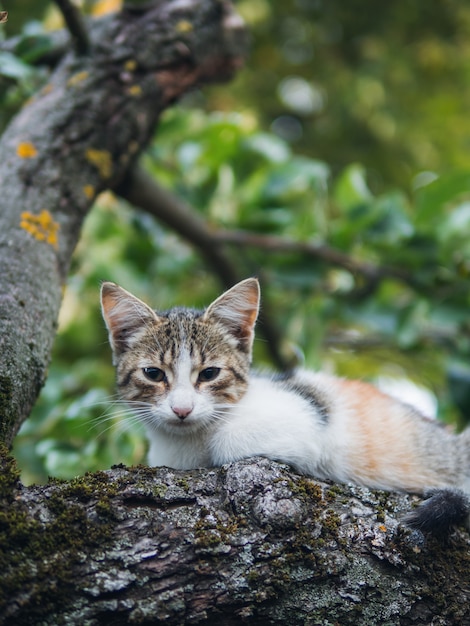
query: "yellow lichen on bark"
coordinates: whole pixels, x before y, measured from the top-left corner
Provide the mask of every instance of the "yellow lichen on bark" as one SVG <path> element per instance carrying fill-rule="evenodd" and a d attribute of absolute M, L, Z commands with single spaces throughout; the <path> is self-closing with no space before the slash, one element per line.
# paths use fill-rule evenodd
<path fill-rule="evenodd" d="M 53 85 L 49 83 L 48 82 L 41 90 L 41 95 L 46 95 L 51 92 L 53 91 Z"/>
<path fill-rule="evenodd" d="M 67 86 L 75 86 L 80 83 L 84 81 L 89 75 L 90 74 L 86 71 L 80 71 L 70 77 L 67 82 Z"/>
<path fill-rule="evenodd" d="M 86 185 L 83 187 L 83 191 L 87 199 L 91 199 L 94 197 L 95 193 L 95 188 L 91 185 Z"/>
<path fill-rule="evenodd" d="M 129 95 L 136 97 L 136 96 L 140 96 L 142 93 L 142 88 L 138 85 L 134 85 L 130 87 L 129 87 L 128 91 Z"/>
<path fill-rule="evenodd" d="M 30 142 L 21 142 L 17 147 L 16 151 L 18 156 L 21 158 L 32 158 L 37 156 L 37 150 L 35 146 Z"/>
<path fill-rule="evenodd" d="M 132 59 L 130 59 L 126 61 L 124 65 L 124 69 L 129 72 L 130 72 L 134 71 L 137 67 L 137 63 L 136 60 Z"/>
<path fill-rule="evenodd" d="M 180 33 L 192 32 L 193 28 L 194 28 L 192 23 L 187 20 L 180 20 L 176 25 L 176 31 Z"/>
<path fill-rule="evenodd" d="M 97 168 L 99 173 L 102 178 L 106 179 L 111 177 L 112 173 L 112 160 L 110 152 L 105 150 L 100 150 L 89 148 L 85 154 L 87 161 L 92 164 Z"/>
<path fill-rule="evenodd" d="M 58 232 L 60 227 L 58 223 L 54 221 L 49 211 L 43 209 L 39 215 L 35 215 L 29 211 L 25 211 L 21 213 L 20 227 L 30 234 L 37 240 L 47 243 L 56 249 L 58 248 Z"/>

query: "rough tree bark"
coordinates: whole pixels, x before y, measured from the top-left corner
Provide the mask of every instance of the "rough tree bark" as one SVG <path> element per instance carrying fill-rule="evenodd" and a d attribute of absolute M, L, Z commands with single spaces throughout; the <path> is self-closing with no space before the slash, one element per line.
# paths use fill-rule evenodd
<path fill-rule="evenodd" d="M 0 401 L 0 439 L 9 445 L 22 422 L 29 414 L 44 381 L 54 336 L 63 287 L 72 253 L 78 239 L 82 222 L 98 193 L 104 189 L 116 187 L 128 172 L 151 137 L 161 112 L 178 97 L 200 83 L 229 78 L 240 64 L 245 47 L 245 38 L 241 20 L 224 0 L 175 0 L 128 9 L 91 25 L 89 54 L 68 53 L 53 74 L 49 83 L 13 120 L 0 140 L 0 185 L 2 192 L 0 220 Z"/>
<path fill-rule="evenodd" d="M 5 446 L 0 446 L 0 623 L 20 625 L 169 624 L 430 624 L 470 624 L 468 572 L 470 557 L 469 534 L 457 530 L 445 544 L 402 529 L 398 519 L 413 499 L 357 488 L 323 484 L 292 473 L 287 467 L 264 460 L 248 460 L 217 469 L 181 472 L 160 468 L 116 468 L 66 482 L 53 481 L 47 486 L 23 487 Z M 0 141 L 0 181 L 2 192 L 0 234 L 0 440 L 9 443 L 34 402 L 45 377 L 65 277 L 82 222 L 97 192 L 120 186 L 152 134 L 161 111 L 183 92 L 200 82 L 228 77 L 239 63 L 245 43 L 240 23 L 225 3 L 218 0 L 173 0 L 126 11 L 93 25 L 88 54 L 70 54 L 61 62 L 48 85 L 15 119 Z"/>
<path fill-rule="evenodd" d="M 396 519 L 410 506 L 410 496 L 390 496 L 360 488 L 324 484 L 292 473 L 287 467 L 261 458 L 232 464 L 219 469 L 186 472 L 157 468 L 116 468 L 68 482 L 25 488 L 18 485 L 12 462 L 3 463 L 0 486 L 0 624 L 55 626 L 64 623 L 79 626 L 101 624 L 192 624 L 237 625 L 243 623 L 313 625 L 436 624 L 443 625 L 470 624 L 470 587 L 468 583 L 470 544 L 467 532 L 457 532 L 444 544 L 401 529 Z"/>

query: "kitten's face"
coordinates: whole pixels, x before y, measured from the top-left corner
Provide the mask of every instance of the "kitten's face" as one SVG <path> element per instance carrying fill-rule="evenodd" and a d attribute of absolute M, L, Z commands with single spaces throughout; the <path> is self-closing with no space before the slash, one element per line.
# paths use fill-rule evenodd
<path fill-rule="evenodd" d="M 225 410 L 240 400 L 247 388 L 254 328 L 259 302 L 259 288 L 256 280 L 249 279 L 237 285 L 218 298 L 205 312 L 182 309 L 174 309 L 158 315 L 145 304 L 113 283 L 104 283 L 102 290 L 103 314 L 108 328 L 117 372 L 117 384 L 120 395 L 149 428 L 160 429 L 178 435 L 189 435 L 207 427 L 222 417 Z"/>

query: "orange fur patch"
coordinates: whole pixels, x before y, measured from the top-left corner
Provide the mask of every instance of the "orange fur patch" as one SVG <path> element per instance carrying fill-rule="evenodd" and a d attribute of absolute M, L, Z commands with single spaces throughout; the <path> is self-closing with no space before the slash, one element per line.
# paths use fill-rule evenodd
<path fill-rule="evenodd" d="M 350 407 L 351 413 L 348 424 L 351 431 L 352 445 L 349 456 L 349 463 L 356 480 L 367 484 L 390 489 L 413 491 L 419 491 L 431 485 L 436 486 L 443 484 L 443 478 L 437 471 L 430 468 L 423 450 L 419 444 L 420 419 L 409 407 L 390 397 L 371 385 L 360 381 L 337 380 L 340 388 L 337 393 L 344 398 L 344 406 Z"/>

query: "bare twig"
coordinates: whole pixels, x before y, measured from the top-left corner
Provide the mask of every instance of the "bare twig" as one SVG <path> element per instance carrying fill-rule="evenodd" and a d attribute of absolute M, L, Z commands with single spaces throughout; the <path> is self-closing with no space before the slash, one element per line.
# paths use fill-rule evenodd
<path fill-rule="evenodd" d="M 90 43 L 86 28 L 83 21 L 82 16 L 78 8 L 69 0 L 55 0 L 55 1 L 63 16 L 67 27 L 73 39 L 76 52 L 79 55 L 83 55 L 88 54 L 90 47 Z"/>
<path fill-rule="evenodd" d="M 273 253 L 295 253 L 310 256 L 364 277 L 373 284 L 385 278 L 392 278 L 416 287 L 413 276 L 398 267 L 381 266 L 354 258 L 330 246 L 313 241 L 303 241 L 281 236 L 259 234 L 240 230 L 229 230 L 211 227 L 186 203 L 159 185 L 142 168 L 136 168 L 132 175 L 132 181 L 127 180 L 118 193 L 137 206 L 143 208 L 175 230 L 194 245 L 198 246 L 206 259 L 212 264 L 226 286 L 233 284 L 238 273 L 231 260 L 223 249 L 228 243 L 240 247 L 250 247 L 264 250 Z"/>
<path fill-rule="evenodd" d="M 354 274 L 360 274 L 370 281 L 375 282 L 384 278 L 394 278 L 407 283 L 412 283 L 412 277 L 407 273 L 397 268 L 382 266 L 378 266 L 368 262 L 355 259 L 332 247 L 312 241 L 301 241 L 278 236 L 257 234 L 239 230 L 216 230 L 213 236 L 217 243 L 233 244 L 242 247 L 253 247 L 275 253 L 298 253 L 314 257 L 332 265 L 341 267 Z"/>

